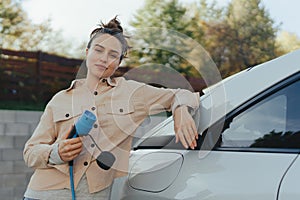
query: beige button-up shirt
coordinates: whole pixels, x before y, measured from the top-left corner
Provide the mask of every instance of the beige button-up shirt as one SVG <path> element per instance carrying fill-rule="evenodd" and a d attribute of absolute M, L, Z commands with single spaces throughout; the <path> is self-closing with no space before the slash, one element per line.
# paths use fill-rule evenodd
<path fill-rule="evenodd" d="M 120 78 L 114 78 L 99 82 L 98 88 L 96 93 L 91 92 L 87 87 L 84 79 L 75 80 L 68 89 L 58 92 L 50 101 L 47 105 L 39 123 L 33 134 L 25 145 L 24 152 L 24 160 L 29 167 L 35 168 L 35 172 L 32 176 L 28 187 L 33 190 L 52 190 L 57 189 L 70 188 L 69 168 L 68 163 L 57 165 L 49 164 L 49 156 L 55 143 L 59 142 L 67 133 L 71 127 L 85 110 L 89 110 L 97 116 L 97 120 L 89 134 L 93 137 L 102 151 L 109 151 L 114 154 L 116 160 L 112 167 L 108 170 L 101 169 L 96 163 L 96 159 L 100 152 L 96 147 L 94 143 L 89 136 L 83 136 L 82 140 L 84 147 L 82 151 L 74 161 L 74 181 L 76 188 L 82 176 L 86 174 L 88 184 L 89 192 L 92 193 L 99 191 L 109 186 L 112 182 L 114 178 L 127 175 L 129 155 L 131 147 L 131 143 L 134 132 L 148 115 L 155 114 L 167 110 L 173 110 L 180 105 L 186 105 L 194 109 L 199 106 L 199 94 L 180 89 L 166 89 L 153 87 L 146 84 Z"/>

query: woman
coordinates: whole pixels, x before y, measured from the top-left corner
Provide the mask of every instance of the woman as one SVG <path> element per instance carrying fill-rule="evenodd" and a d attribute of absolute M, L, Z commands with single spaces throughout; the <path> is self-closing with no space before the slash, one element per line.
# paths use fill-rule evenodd
<path fill-rule="evenodd" d="M 47 105 L 39 123 L 31 138 L 26 142 L 24 150 L 24 159 L 27 165 L 35 169 L 25 193 L 25 199 L 71 199 L 70 187 L 69 161 L 74 161 L 74 183 L 76 190 L 76 198 L 81 199 L 109 199 L 111 185 L 114 178 L 127 175 L 129 155 L 132 138 L 136 129 L 148 115 L 155 114 L 166 110 L 172 110 L 174 118 L 174 127 L 176 135 L 176 142 L 180 141 L 185 148 L 195 148 L 198 135 L 194 122 L 187 109 L 196 109 L 199 105 L 199 94 L 180 89 L 176 90 L 157 88 L 141 83 L 120 78 L 110 78 L 128 52 L 128 45 L 119 22 L 116 17 L 107 24 L 102 24 L 90 34 L 90 39 L 86 51 L 86 57 L 87 75 L 85 79 L 74 80 L 69 88 L 58 92 Z M 97 120 L 89 134 L 90 136 L 86 136 L 68 139 L 71 130 L 75 122 L 86 109 L 97 115 Z M 111 152 L 116 160 L 108 170 L 101 169 L 97 164 L 97 158 L 101 151 Z"/>

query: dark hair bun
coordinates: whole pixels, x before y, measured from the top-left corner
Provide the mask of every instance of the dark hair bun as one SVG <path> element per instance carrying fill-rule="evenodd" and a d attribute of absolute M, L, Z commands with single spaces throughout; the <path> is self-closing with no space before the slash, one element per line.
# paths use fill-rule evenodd
<path fill-rule="evenodd" d="M 120 31 L 118 32 L 123 32 L 123 29 L 120 22 L 117 18 L 117 16 L 114 17 L 114 18 L 110 20 L 108 24 L 104 24 L 102 21 L 101 26 L 101 27 L 114 30 L 118 29 Z"/>
<path fill-rule="evenodd" d="M 114 17 L 114 18 L 109 21 L 109 23 L 105 24 L 101 21 L 100 25 L 99 23 L 99 28 L 94 29 L 91 33 L 90 36 L 91 39 L 95 34 L 99 32 L 102 33 L 107 33 L 113 35 L 121 33 L 123 33 L 123 29 L 120 22 L 117 18 L 117 16 Z"/>

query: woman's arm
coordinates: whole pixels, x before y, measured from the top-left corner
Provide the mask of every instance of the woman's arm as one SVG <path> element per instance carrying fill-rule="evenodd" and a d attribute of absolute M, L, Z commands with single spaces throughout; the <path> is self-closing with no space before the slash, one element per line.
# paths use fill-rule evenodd
<path fill-rule="evenodd" d="M 55 141 L 56 139 L 55 128 L 53 121 L 53 116 L 51 108 L 47 106 L 41 118 L 39 123 L 30 139 L 26 142 L 23 153 L 24 160 L 28 167 L 39 168 L 48 168 L 48 162 L 50 154 L 52 150 L 52 145 Z"/>
<path fill-rule="evenodd" d="M 196 140 L 198 139 L 198 135 L 195 123 L 191 115 L 188 111 L 188 110 L 187 106 L 183 105 L 176 108 L 173 114 L 174 122 L 174 128 L 176 136 L 176 144 L 179 140 L 185 148 L 186 148 L 190 147 L 191 149 L 195 148 L 197 144 Z"/>
<path fill-rule="evenodd" d="M 191 147 L 193 150 L 196 146 L 196 139 L 198 139 L 198 135 L 195 123 L 189 111 L 190 109 L 192 112 L 199 107 L 200 98 L 199 97 L 199 93 L 193 93 L 187 90 L 181 89 L 170 89 L 156 88 L 145 84 L 143 95 L 146 103 L 146 107 L 149 111 L 149 114 L 155 114 L 166 110 L 171 110 L 173 114 L 174 120 L 174 128 L 176 136 L 176 142 L 180 141 L 185 148 Z"/>

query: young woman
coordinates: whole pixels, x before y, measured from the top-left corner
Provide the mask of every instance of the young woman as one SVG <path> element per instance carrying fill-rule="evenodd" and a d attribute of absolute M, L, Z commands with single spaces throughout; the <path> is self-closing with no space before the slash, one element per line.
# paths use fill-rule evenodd
<path fill-rule="evenodd" d="M 69 161 L 73 161 L 74 182 L 77 199 L 109 199 L 111 185 L 114 178 L 127 175 L 129 155 L 132 138 L 135 131 L 147 116 L 167 110 L 173 111 L 176 142 L 180 141 L 185 148 L 195 148 L 198 135 L 195 124 L 188 110 L 197 108 L 199 104 L 199 94 L 179 89 L 165 89 L 153 87 L 146 84 L 121 78 L 111 78 L 128 51 L 128 45 L 119 21 L 115 17 L 107 24 L 102 24 L 90 34 L 90 39 L 86 51 L 86 57 L 87 75 L 85 79 L 74 80 L 69 88 L 58 92 L 47 105 L 39 123 L 33 134 L 24 147 L 24 159 L 27 165 L 35 169 L 25 193 L 25 199 L 71 199 L 69 167 Z M 96 115 L 97 119 L 88 136 L 67 139 L 75 122 L 86 109 Z M 109 152 L 115 157 L 115 161 L 109 169 L 104 170 L 97 165 L 97 158 L 103 151 Z"/>

